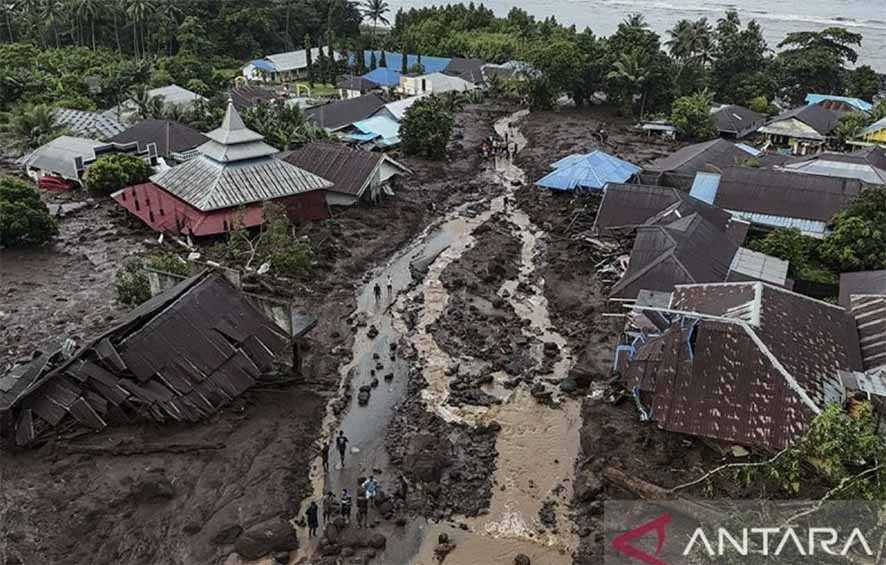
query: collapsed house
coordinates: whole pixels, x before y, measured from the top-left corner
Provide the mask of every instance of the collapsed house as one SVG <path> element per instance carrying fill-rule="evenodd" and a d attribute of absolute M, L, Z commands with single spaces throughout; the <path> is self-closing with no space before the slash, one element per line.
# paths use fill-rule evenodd
<path fill-rule="evenodd" d="M 21 447 L 75 428 L 100 430 L 111 424 L 143 419 L 165 422 L 195 422 L 213 413 L 273 371 L 275 364 L 286 358 L 291 337 L 264 314 L 263 310 L 219 273 L 205 272 L 188 279 L 157 295 L 132 311 L 115 327 L 89 341 L 74 352 L 69 344 L 42 352 L 30 363 L 16 367 L 0 379 L 0 437 Z M 304 335 L 312 324 L 288 325 L 293 336 Z"/>
<path fill-rule="evenodd" d="M 664 308 L 642 306 L 654 312 L 654 332 L 634 334 L 617 349 L 615 364 L 627 388 L 633 392 L 644 419 L 654 421 L 664 430 L 708 438 L 717 442 L 779 450 L 790 444 L 829 401 L 843 403 L 847 393 L 839 374 L 862 368 L 858 337 L 852 316 L 843 308 L 761 282 L 677 285 Z"/>

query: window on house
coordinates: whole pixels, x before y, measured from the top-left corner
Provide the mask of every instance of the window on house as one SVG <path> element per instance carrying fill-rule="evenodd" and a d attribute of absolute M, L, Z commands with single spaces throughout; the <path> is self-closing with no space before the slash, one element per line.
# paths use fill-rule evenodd
<path fill-rule="evenodd" d="M 162 208 L 159 209 L 159 214 L 161 217 L 165 216 L 164 209 Z"/>
<path fill-rule="evenodd" d="M 137 198 L 134 201 L 136 211 L 139 211 L 140 209 L 140 204 Z"/>
<path fill-rule="evenodd" d="M 149 220 L 152 222 L 154 222 L 154 216 L 153 211 L 150 211 L 149 209 Z"/>

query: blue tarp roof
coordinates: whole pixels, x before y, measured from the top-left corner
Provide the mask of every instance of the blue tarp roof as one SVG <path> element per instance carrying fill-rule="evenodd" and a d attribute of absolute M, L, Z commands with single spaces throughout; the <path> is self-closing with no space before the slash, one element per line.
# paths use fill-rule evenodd
<path fill-rule="evenodd" d="M 823 101 L 830 100 L 842 102 L 852 106 L 859 110 L 867 112 L 873 108 L 872 104 L 858 98 L 832 95 L 816 94 L 808 94 L 805 100 L 807 104 L 816 104 Z"/>
<path fill-rule="evenodd" d="M 441 72 L 450 64 L 451 58 L 424 56 L 422 54 L 421 61 L 425 73 Z M 391 52 L 385 51 L 385 56 L 386 68 L 399 71 L 401 67 L 402 54 L 397 52 Z M 410 68 L 419 62 L 417 54 L 407 54 L 407 67 Z M 372 50 L 364 50 L 364 64 L 366 68 L 369 68 Z M 377 64 L 380 60 L 381 51 L 375 51 L 376 59 Z M 349 62 L 353 65 L 353 57 L 349 55 Z"/>
<path fill-rule="evenodd" d="M 721 176 L 715 173 L 697 172 L 690 191 L 690 196 L 707 203 L 713 205 L 718 191 Z"/>
<path fill-rule="evenodd" d="M 269 72 L 276 72 L 276 68 L 273 63 L 265 59 L 252 60 L 251 64 L 255 67 L 264 71 Z"/>
<path fill-rule="evenodd" d="M 388 67 L 388 68 L 379 67 L 361 76 L 361 78 L 372 82 L 380 86 L 390 87 L 391 86 L 399 86 L 401 73 L 397 70 Z"/>
<path fill-rule="evenodd" d="M 400 124 L 396 121 L 386 116 L 375 116 L 364 120 L 354 122 L 353 126 L 362 133 L 350 135 L 351 139 L 361 142 L 379 138 L 380 144 L 385 146 L 394 145 L 400 142 L 399 133 Z"/>
<path fill-rule="evenodd" d="M 556 169 L 535 183 L 539 186 L 557 190 L 574 190 L 578 188 L 601 190 L 608 183 L 623 183 L 642 170 L 637 166 L 601 151 L 596 151 L 585 155 L 572 155 L 558 161 L 552 165 Z"/>

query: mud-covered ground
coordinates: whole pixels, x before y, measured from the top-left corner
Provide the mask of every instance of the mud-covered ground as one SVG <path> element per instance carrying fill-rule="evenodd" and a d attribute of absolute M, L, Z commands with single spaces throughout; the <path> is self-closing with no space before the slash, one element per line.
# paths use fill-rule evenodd
<path fill-rule="evenodd" d="M 416 174 L 402 182 L 397 196 L 378 207 L 359 207 L 338 212 L 333 220 L 311 223 L 300 229 L 313 242 L 317 263 L 311 278 L 297 285 L 296 302 L 321 320 L 309 336 L 302 381 L 284 387 L 251 391 L 207 421 L 191 426 L 130 425 L 69 440 L 53 440 L 33 450 L 0 453 L 0 563 L 221 563 L 237 549 L 249 554 L 268 549 L 259 532 L 292 531 L 284 521 L 296 513 L 299 502 L 309 493 L 308 470 L 327 401 L 339 385 L 337 369 L 352 337 L 347 319 L 354 306 L 354 287 L 372 266 L 382 261 L 441 212 L 471 197 L 480 141 L 489 134 L 492 120 L 503 112 L 485 107 L 467 107 L 457 118 L 457 131 L 449 164 L 404 160 Z M 0 251 L 0 317 L 1 369 L 29 356 L 33 350 L 70 335 L 86 337 L 112 325 L 124 310 L 114 302 L 113 274 L 125 259 L 155 245 L 156 235 L 128 219 L 106 198 L 97 201 L 60 220 L 61 238 L 50 247 L 38 250 Z"/>
<path fill-rule="evenodd" d="M 624 320 L 604 317 L 606 289 L 597 277 L 595 266 L 601 258 L 600 251 L 582 237 L 593 223 L 598 203 L 598 197 L 563 194 L 527 186 L 517 192 L 517 200 L 537 224 L 547 227 L 549 234 L 543 274 L 552 317 L 562 334 L 567 337 L 577 360 L 573 374 L 585 399 L 582 407 L 581 450 L 577 463 L 572 513 L 581 539 L 575 564 L 596 564 L 602 560 L 603 544 L 602 523 L 603 501 L 634 496 L 607 484 L 603 477 L 603 468 L 612 465 L 634 476 L 668 488 L 695 478 L 718 457 L 715 452 L 688 438 L 663 432 L 654 425 L 641 423 L 634 405 L 629 399 L 615 405 L 586 396 L 588 385 L 605 383 L 610 377 L 612 353 Z M 634 163 L 641 164 L 676 150 L 673 144 L 629 132 L 627 123 L 598 108 L 588 108 L 530 114 L 520 125 L 530 144 L 518 156 L 516 164 L 525 170 L 529 179 L 539 179 L 548 169 L 549 163 L 568 154 L 602 149 Z M 587 133 L 600 128 L 603 123 L 609 134 L 606 144 Z"/>

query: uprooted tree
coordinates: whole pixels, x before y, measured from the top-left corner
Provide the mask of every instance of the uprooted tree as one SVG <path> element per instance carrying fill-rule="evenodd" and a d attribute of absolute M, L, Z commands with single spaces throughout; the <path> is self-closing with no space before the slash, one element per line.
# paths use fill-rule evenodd
<path fill-rule="evenodd" d="M 431 96 L 416 102 L 406 110 L 400 129 L 401 140 L 404 151 L 408 154 L 420 156 L 431 159 L 440 159 L 445 157 L 447 145 L 450 139 L 454 125 L 454 120 L 453 116 L 436 96 Z"/>
<path fill-rule="evenodd" d="M 1 176 L 0 181 L 0 246 L 14 246 L 37 245 L 45 243 L 58 233 L 56 224 L 36 190 L 26 182 L 9 176 Z"/>

